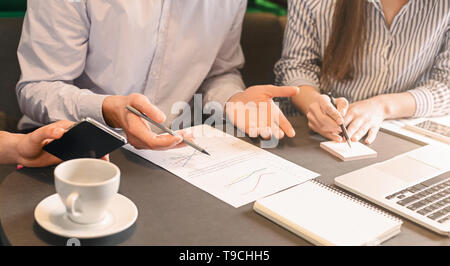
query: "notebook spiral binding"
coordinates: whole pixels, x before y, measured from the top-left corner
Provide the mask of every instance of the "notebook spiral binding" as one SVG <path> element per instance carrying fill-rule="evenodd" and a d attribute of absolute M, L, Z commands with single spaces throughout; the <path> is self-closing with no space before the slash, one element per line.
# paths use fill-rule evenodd
<path fill-rule="evenodd" d="M 317 179 L 312 179 L 311 182 L 327 190 L 336 194 L 352 201 L 374 212 L 390 219 L 394 221 L 402 223 L 402 220 L 396 217 L 381 209 L 370 204 L 351 195 L 343 191 L 336 188 L 330 186 Z"/>

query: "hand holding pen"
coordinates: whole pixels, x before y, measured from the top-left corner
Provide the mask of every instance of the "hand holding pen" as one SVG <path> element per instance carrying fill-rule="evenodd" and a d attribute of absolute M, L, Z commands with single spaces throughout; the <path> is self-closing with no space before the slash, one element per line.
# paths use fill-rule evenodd
<path fill-rule="evenodd" d="M 334 99 L 335 106 L 332 101 L 329 95 L 325 94 L 319 94 L 314 97 L 306 110 L 305 110 L 308 121 L 308 125 L 310 129 L 333 141 L 340 142 L 346 140 L 345 135 L 341 137 L 341 133 L 344 131 L 341 126 L 344 124 L 344 117 L 349 106 L 348 101 L 344 98 L 338 98 Z"/>
<path fill-rule="evenodd" d="M 107 125 L 113 128 L 121 128 L 125 133 L 129 143 L 136 148 L 139 149 L 165 150 L 185 146 L 183 142 L 183 138 L 190 138 L 182 132 L 180 134 L 181 136 L 173 136 L 169 134 L 158 134 L 152 131 L 146 122 L 126 109 L 127 105 L 133 106 L 141 112 L 144 113 L 154 121 L 158 123 L 163 123 L 166 118 L 165 114 L 156 106 L 152 104 L 146 96 L 141 94 L 134 93 L 127 96 L 117 95 L 107 96 L 103 102 L 102 109 L 103 117 Z"/>
<path fill-rule="evenodd" d="M 126 109 L 137 116 L 140 117 L 149 122 L 163 131 L 175 137 L 179 136 L 173 131 L 169 128 L 162 124 L 156 122 L 143 113 L 129 105 L 128 106 L 127 104 Z M 186 139 L 183 139 L 183 142 L 188 145 L 200 152 L 207 155 L 210 155 L 205 149 L 190 141 Z"/>
<path fill-rule="evenodd" d="M 345 125 L 344 121 L 342 119 L 342 123 L 340 125 L 343 135 L 349 147 L 351 148 L 351 141 L 346 128 Z M 331 102 L 335 108 L 337 108 L 337 104 L 335 99 L 330 92 L 328 95 L 330 98 Z"/>

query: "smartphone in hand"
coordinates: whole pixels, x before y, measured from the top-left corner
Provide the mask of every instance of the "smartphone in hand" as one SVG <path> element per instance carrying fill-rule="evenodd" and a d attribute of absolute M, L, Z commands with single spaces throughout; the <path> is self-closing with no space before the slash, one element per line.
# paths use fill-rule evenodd
<path fill-rule="evenodd" d="M 75 124 L 59 139 L 52 141 L 42 149 L 64 161 L 73 159 L 84 158 L 100 158 L 121 147 L 127 143 L 127 141 L 124 137 L 91 118 L 86 118 Z"/>

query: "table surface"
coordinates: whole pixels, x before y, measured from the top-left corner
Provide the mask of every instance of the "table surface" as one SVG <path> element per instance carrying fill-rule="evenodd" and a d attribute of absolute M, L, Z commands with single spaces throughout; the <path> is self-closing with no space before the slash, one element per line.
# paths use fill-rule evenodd
<path fill-rule="evenodd" d="M 82 245 L 256 245 L 260 246 L 271 245 L 309 245 L 311 244 L 252 211 L 252 203 L 239 208 L 235 208 L 184 181 L 180 178 L 124 149 L 120 149 L 111 154 L 111 161 L 121 168 L 121 184 L 119 192 L 133 201 L 140 212 L 136 223 L 128 229 L 118 234 L 100 239 L 82 240 Z M 67 240 L 47 232 L 35 222 L 33 214 L 35 208 L 40 201 L 55 192 L 53 177 L 53 168 L 29 169 L 15 170 L 10 167 L 0 167 L 0 220 L 9 245 L 65 245 Z M 318 144 L 324 139 L 308 130 L 305 117 L 290 118 L 298 134 L 293 139 L 282 139 L 278 147 L 269 151 L 295 163 L 321 174 L 318 179 L 332 186 L 335 177 L 375 163 L 389 159 L 400 154 L 420 147 L 421 145 L 381 132 L 371 147 L 378 152 L 378 158 L 348 162 L 342 162 L 321 149 Z M 386 242 L 382 245 L 450 245 L 450 239 L 434 233 L 403 218 L 402 233 Z"/>

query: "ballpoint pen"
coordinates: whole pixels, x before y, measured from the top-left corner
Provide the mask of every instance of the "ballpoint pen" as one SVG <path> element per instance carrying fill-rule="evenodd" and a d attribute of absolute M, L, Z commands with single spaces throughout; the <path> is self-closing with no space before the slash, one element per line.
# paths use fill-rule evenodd
<path fill-rule="evenodd" d="M 349 139 L 348 133 L 344 124 L 343 122 L 340 126 L 344 136 L 350 148 L 352 148 L 351 145 L 351 144 L 350 137 Z M 332 93 L 328 93 L 329 98 L 330 96 L 331 102 L 336 109 L 337 107 L 336 102 L 334 98 L 331 94 Z"/>
<path fill-rule="evenodd" d="M 144 119 L 162 130 L 167 133 L 173 136 L 179 136 L 169 128 L 150 119 L 149 117 L 138 110 L 128 105 L 125 108 L 134 114 Z M 183 139 L 183 142 L 188 145 L 201 152 L 205 154 L 210 156 L 210 155 L 206 150 L 191 142 L 189 140 Z"/>

